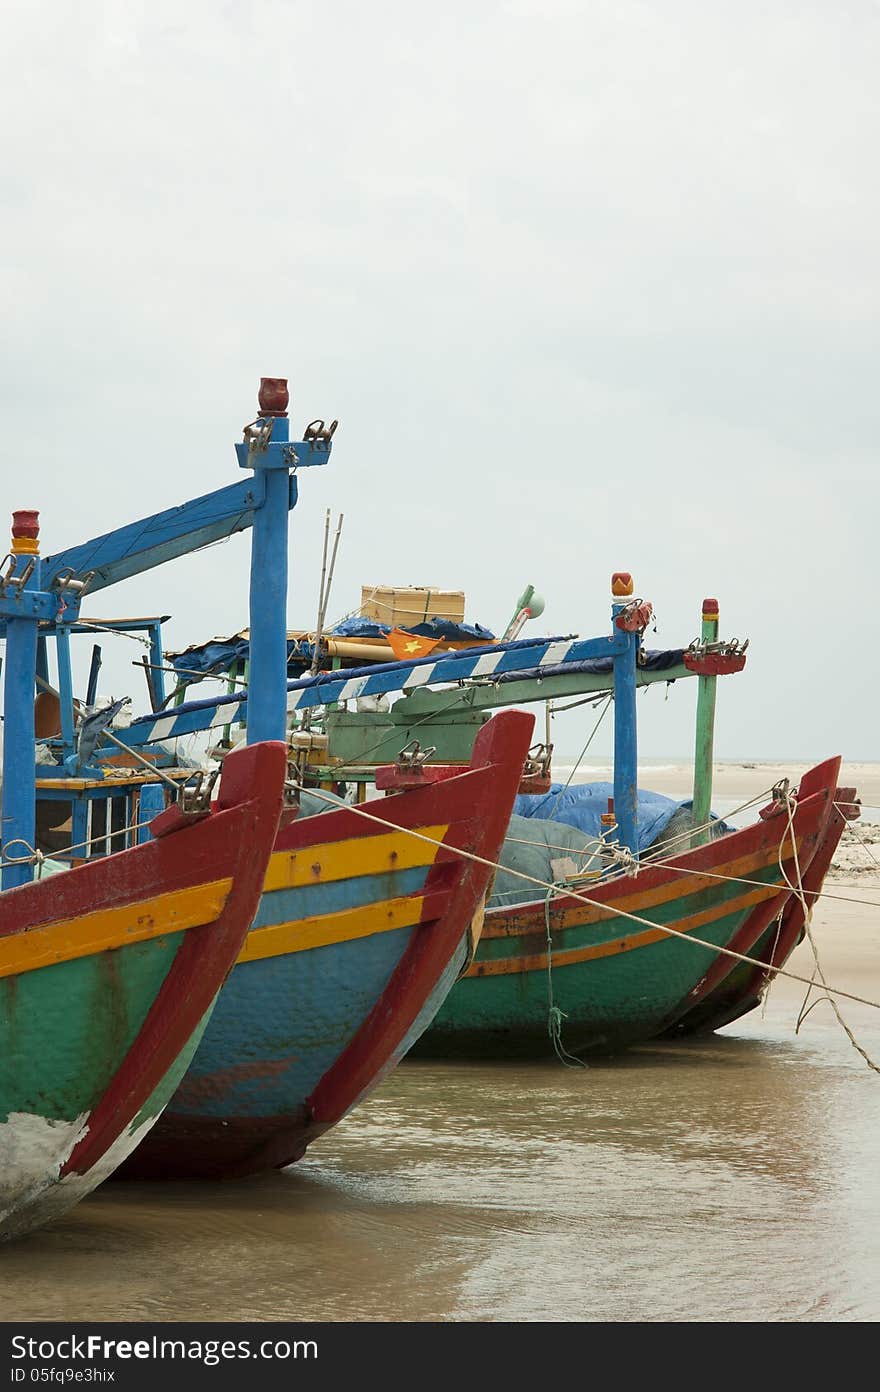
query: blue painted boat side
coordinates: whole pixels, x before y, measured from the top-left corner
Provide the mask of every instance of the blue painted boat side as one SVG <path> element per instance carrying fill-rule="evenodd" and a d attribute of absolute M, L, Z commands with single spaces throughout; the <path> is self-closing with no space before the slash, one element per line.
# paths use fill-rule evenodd
<path fill-rule="evenodd" d="M 423 889 L 430 866 L 422 866 L 400 871 L 391 871 L 376 875 L 367 875 L 339 881 L 264 892 L 252 928 L 256 929 L 369 905 L 388 899 L 419 893 Z"/>
<path fill-rule="evenodd" d="M 207 1030 L 188 1073 L 174 1099 L 173 1111 L 180 1116 L 273 1116 L 296 1112 L 350 1042 L 378 1001 L 417 928 L 398 928 L 366 937 L 299 952 L 237 964 L 224 987 Z"/>

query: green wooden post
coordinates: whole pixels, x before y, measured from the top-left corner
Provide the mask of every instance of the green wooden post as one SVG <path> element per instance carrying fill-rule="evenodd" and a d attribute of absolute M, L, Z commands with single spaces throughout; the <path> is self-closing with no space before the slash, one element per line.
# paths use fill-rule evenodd
<path fill-rule="evenodd" d="M 698 681 L 693 798 L 693 817 L 697 828 L 708 822 L 711 809 L 714 750 L 714 730 L 717 677 L 700 675 Z M 719 626 L 719 607 L 717 599 L 707 598 L 703 600 L 701 639 L 704 644 L 717 642 Z M 703 845 L 710 838 L 707 830 L 695 831 L 691 839 L 691 846 Z"/>
<path fill-rule="evenodd" d="M 238 683 L 238 678 L 240 674 L 244 669 L 241 661 L 233 661 L 227 673 L 227 693 L 232 694 L 235 690 Z M 222 735 L 222 741 L 225 746 L 231 745 L 231 723 L 228 723 L 223 726 Z M 239 722 L 239 728 L 241 728 L 241 722 Z"/>

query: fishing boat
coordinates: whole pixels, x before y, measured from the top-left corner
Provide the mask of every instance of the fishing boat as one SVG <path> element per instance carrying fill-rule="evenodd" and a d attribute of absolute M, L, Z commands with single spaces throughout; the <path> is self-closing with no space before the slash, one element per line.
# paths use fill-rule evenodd
<path fill-rule="evenodd" d="M 194 1055 L 162 1130 L 147 1138 L 123 1169 L 136 1175 L 239 1175 L 290 1162 L 374 1088 L 429 1022 L 473 952 L 492 863 L 498 855 L 528 749 L 533 717 L 509 712 L 486 724 L 465 766 L 425 769 L 423 759 L 397 751 L 380 779 L 386 798 L 344 807 L 324 786 L 310 794 L 329 808 L 325 816 L 306 817 L 299 802 L 286 807 L 250 933 L 218 1003 L 220 1011 Z M 207 496 L 52 556 L 49 574 L 92 575 L 90 593 L 249 524 L 253 525 L 247 684 L 236 689 L 237 718 L 250 742 L 287 738 L 286 637 L 287 514 L 296 499 L 296 468 L 326 462 L 334 427 L 312 421 L 301 441 L 289 441 L 286 384 L 260 396 L 260 413 L 237 448 L 241 466 L 254 470 L 255 481 Z M 54 763 L 41 767 L 41 801 L 72 800 L 71 823 L 95 831 L 88 805 L 90 772 L 123 803 L 109 836 L 125 838 L 131 831 L 134 808 L 188 772 L 171 766 L 176 737 L 183 732 L 214 731 L 228 719 L 222 702 L 209 699 L 166 706 L 162 685 L 161 619 L 139 621 L 149 634 L 151 711 L 123 728 L 104 723 L 83 746 L 83 728 L 94 716 L 76 712 L 67 646 L 71 632 L 89 632 L 89 620 L 71 613 L 54 633 L 58 654 L 57 714 L 44 743 Z M 100 630 L 134 631 L 138 621 L 104 621 Z M 310 737 L 291 741 L 291 772 Z"/>
<path fill-rule="evenodd" d="M 619 871 L 598 881 L 585 878 L 578 886 L 510 907 L 489 907 L 477 957 L 436 1018 L 421 1052 L 435 1056 L 539 1056 L 551 1053 L 555 1044 L 573 1057 L 612 1053 L 660 1034 L 688 1011 L 715 1009 L 737 960 L 718 949 L 749 956 L 777 931 L 772 925 L 791 911 L 798 877 L 808 893 L 810 869 L 832 819 L 839 759 L 831 760 L 806 774 L 796 794 L 769 802 L 752 826 L 724 834 L 695 849 L 642 862 L 629 874 Z"/>
<path fill-rule="evenodd" d="M 3 1060 L 0 1079 L 0 1238 L 16 1237 L 64 1213 L 112 1173 L 152 1127 L 182 1077 L 205 1028 L 214 1000 L 240 949 L 257 905 L 281 807 L 287 753 L 282 745 L 260 745 L 238 751 L 226 766 L 217 803 L 190 823 L 189 817 L 154 822 L 154 840 L 131 849 L 90 861 L 70 871 L 4 891 L 0 897 L 0 1033 Z"/>
<path fill-rule="evenodd" d="M 612 576 L 612 632 L 598 639 L 519 639 L 525 603 L 500 642 L 459 652 L 433 653 L 415 661 L 358 667 L 340 653 L 342 670 L 288 683 L 293 711 L 323 701 L 325 742 L 317 775 L 369 781 L 371 764 L 416 738 L 433 747 L 432 759 L 462 759 L 490 709 L 517 702 L 604 695 L 614 704 L 615 770 L 608 824 L 594 839 L 566 840 L 565 810 L 542 832 L 547 852 L 541 872 L 515 894 L 496 892 L 490 900 L 476 957 L 412 1052 L 438 1056 L 613 1052 L 670 1029 L 714 1028 L 755 1003 L 773 972 L 783 965 L 802 929 L 804 906 L 819 892 L 840 832 L 839 758 L 808 772 L 796 793 L 782 786 L 750 827 L 738 832 L 710 816 L 717 678 L 743 670 L 746 646 L 718 639 L 718 601 L 704 600 L 700 638 L 684 648 L 651 653 L 643 642 L 652 606 L 635 598 L 629 573 Z M 644 845 L 640 793 L 637 784 L 635 693 L 639 686 L 698 678 L 694 792 L 684 837 L 659 848 Z M 525 794 L 550 788 L 548 742 L 534 756 L 521 786 Z M 509 835 L 500 861 L 517 866 L 515 848 Z M 403 690 L 403 699 L 380 708 L 386 693 Z M 556 873 L 553 859 L 572 860 L 579 862 Z"/>
<path fill-rule="evenodd" d="M 177 1085 L 200 1039 L 218 991 L 236 958 L 255 911 L 280 816 L 286 767 L 285 745 L 262 743 L 237 751 L 226 764 L 215 804 L 196 791 L 141 829 L 141 844 L 35 881 L 35 813 L 34 698 L 38 623 L 54 621 L 61 603 L 76 611 L 80 593 L 42 587 L 38 516 L 34 511 L 14 514 L 12 550 L 0 578 L 0 618 L 5 633 L 2 862 L 0 913 L 0 1239 L 17 1237 L 64 1213 L 112 1172 L 152 1126 Z"/>
<path fill-rule="evenodd" d="M 279 832 L 254 924 L 186 1075 L 165 1114 L 124 1166 L 126 1177 L 235 1177 L 290 1164 L 376 1087 L 424 1031 L 474 953 L 489 876 L 501 846 L 529 744 L 534 719 L 521 711 L 496 715 L 479 733 L 468 770 L 394 766 L 378 774 L 386 797 L 295 821 Z"/>

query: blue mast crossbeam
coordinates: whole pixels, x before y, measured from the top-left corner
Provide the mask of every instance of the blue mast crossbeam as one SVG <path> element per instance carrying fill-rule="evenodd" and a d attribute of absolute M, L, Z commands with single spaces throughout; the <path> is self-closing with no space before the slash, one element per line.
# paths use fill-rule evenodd
<path fill-rule="evenodd" d="M 227 486 L 47 557 L 43 563 L 44 588 L 48 589 L 59 574 L 69 571 L 78 576 L 94 571 L 87 590 L 92 593 L 250 527 L 264 499 L 264 480 L 259 476 Z M 296 502 L 296 479 L 291 477 L 289 508 Z"/>
<path fill-rule="evenodd" d="M 564 638 L 516 640 L 509 643 L 469 649 L 411 661 L 368 666 L 297 679 L 287 684 L 287 713 L 357 698 L 479 678 L 495 678 L 516 670 L 530 671 L 616 655 L 628 649 L 627 636 L 617 630 L 610 635 L 594 639 Z M 246 720 L 247 690 L 186 703 L 163 715 L 150 715 L 134 720 L 119 736 L 128 745 L 143 745 L 225 725 L 232 720 Z"/>

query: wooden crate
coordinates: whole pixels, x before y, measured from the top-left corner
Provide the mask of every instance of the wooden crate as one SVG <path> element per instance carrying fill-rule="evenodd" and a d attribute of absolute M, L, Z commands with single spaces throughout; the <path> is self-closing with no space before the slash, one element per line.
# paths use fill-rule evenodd
<path fill-rule="evenodd" d="M 465 594 L 461 591 L 451 591 L 428 587 L 362 586 L 361 615 L 376 622 L 404 628 L 413 627 L 430 618 L 441 618 L 460 623 L 464 621 L 465 605 Z"/>

